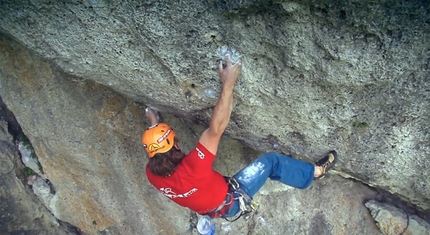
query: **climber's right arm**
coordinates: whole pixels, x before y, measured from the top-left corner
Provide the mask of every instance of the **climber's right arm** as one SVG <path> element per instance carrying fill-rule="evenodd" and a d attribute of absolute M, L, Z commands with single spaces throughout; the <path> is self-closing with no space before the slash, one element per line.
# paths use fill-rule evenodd
<path fill-rule="evenodd" d="M 209 150 L 212 154 L 216 155 L 220 139 L 225 130 L 229 123 L 233 106 L 233 97 L 234 87 L 240 75 L 241 71 L 242 65 L 240 61 L 233 65 L 232 64 L 229 55 L 226 55 L 226 66 L 224 69 L 221 60 L 218 69 L 220 78 L 222 82 L 222 90 L 215 107 L 211 118 L 210 125 L 202 134 L 199 140 L 199 142 Z"/>

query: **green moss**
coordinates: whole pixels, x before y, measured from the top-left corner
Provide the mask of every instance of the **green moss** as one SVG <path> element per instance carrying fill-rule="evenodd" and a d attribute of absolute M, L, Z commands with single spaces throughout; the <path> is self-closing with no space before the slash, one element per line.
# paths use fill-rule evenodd
<path fill-rule="evenodd" d="M 41 173 L 41 174 L 45 174 L 44 173 L 42 166 L 38 160 L 38 166 Z"/>
<path fill-rule="evenodd" d="M 35 172 L 30 168 L 29 167 L 25 167 L 24 170 L 24 175 L 25 177 L 36 174 L 36 172 Z"/>
<path fill-rule="evenodd" d="M 366 128 L 370 125 L 369 124 L 365 122 L 361 122 L 355 121 L 353 124 L 354 127 L 360 129 Z"/>
<path fill-rule="evenodd" d="M 39 161 L 37 156 L 31 143 L 29 139 L 22 133 L 19 137 L 19 141 L 21 142 L 24 147 L 30 150 L 31 150 L 30 158 L 38 160 L 37 161 L 37 162 L 39 169 L 42 174 L 44 174 L 44 172 L 42 166 Z"/>
<path fill-rule="evenodd" d="M 25 148 L 29 149 L 33 149 L 33 148 L 28 138 L 23 134 L 22 133 L 19 137 L 19 141 Z M 34 152 L 33 150 L 31 156 L 33 158 L 36 156 L 33 156 Z"/>

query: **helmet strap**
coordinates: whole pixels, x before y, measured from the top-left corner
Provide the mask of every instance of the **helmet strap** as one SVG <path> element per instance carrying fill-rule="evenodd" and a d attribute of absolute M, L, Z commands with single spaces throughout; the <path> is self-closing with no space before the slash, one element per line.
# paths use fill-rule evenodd
<path fill-rule="evenodd" d="M 177 143 L 175 143 L 173 147 L 177 150 L 180 151 L 181 151 L 181 150 Z"/>
<path fill-rule="evenodd" d="M 159 123 L 155 123 L 157 124 L 152 125 L 146 129 L 148 130 L 157 126 L 158 126 Z"/>

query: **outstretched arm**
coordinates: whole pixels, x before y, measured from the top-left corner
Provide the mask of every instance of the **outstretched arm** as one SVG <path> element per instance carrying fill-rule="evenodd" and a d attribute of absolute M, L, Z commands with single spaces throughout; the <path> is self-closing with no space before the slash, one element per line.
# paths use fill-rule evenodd
<path fill-rule="evenodd" d="M 212 154 L 216 155 L 220 139 L 227 126 L 229 122 L 233 106 L 233 95 L 234 87 L 239 76 L 241 72 L 242 65 L 240 61 L 233 65 L 232 64 L 229 55 L 226 55 L 226 66 L 224 69 L 221 60 L 218 69 L 220 78 L 222 82 L 222 90 L 215 107 L 212 115 L 209 128 L 204 131 L 200 137 L 199 142 L 209 150 Z"/>

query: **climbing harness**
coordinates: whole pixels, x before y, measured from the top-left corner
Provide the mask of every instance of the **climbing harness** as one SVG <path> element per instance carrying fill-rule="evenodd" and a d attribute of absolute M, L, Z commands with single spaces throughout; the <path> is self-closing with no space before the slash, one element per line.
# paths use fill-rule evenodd
<path fill-rule="evenodd" d="M 252 212 L 256 212 L 259 207 L 259 204 L 253 200 L 253 198 L 246 193 L 240 186 L 236 179 L 232 177 L 225 177 L 226 182 L 229 187 L 226 197 L 224 201 L 220 206 L 213 210 L 205 213 L 212 218 L 216 218 L 220 217 L 230 222 L 234 222 L 242 216 L 247 215 Z M 225 216 L 228 212 L 234 203 L 234 199 L 238 201 L 240 211 L 237 216 L 233 219 L 229 219 Z M 247 219 L 248 217 L 244 218 Z"/>
<path fill-rule="evenodd" d="M 241 189 L 239 184 L 235 178 L 231 177 L 227 180 L 228 185 L 231 190 L 233 195 L 238 195 L 234 197 L 234 200 L 238 200 L 239 202 L 240 214 L 235 218 L 231 220 L 230 220 L 225 217 L 222 217 L 225 219 L 230 222 L 233 222 L 237 220 L 242 216 L 248 215 L 249 213 L 257 211 L 259 207 L 259 203 L 255 202 L 252 197 L 247 194 L 243 189 Z"/>

